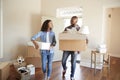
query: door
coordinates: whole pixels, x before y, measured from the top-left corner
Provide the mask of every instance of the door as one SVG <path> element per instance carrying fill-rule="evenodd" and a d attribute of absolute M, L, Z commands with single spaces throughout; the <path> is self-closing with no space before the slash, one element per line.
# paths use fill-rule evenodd
<path fill-rule="evenodd" d="M 107 41 L 105 42 L 109 42 L 107 44 L 109 52 L 110 52 L 112 56 L 119 57 L 120 57 L 120 8 L 110 8 L 112 9 L 107 9 L 107 18 L 108 16 L 107 21 L 107 29 L 106 27 L 107 33 L 107 40 L 106 38 Z"/>
<path fill-rule="evenodd" d="M 61 33 L 64 29 L 64 20 L 62 19 L 53 17 L 43 16 L 41 19 L 42 24 L 45 20 L 49 19 L 52 20 L 54 28 L 53 26 L 53 30 L 55 33 L 57 43 L 54 49 L 55 50 L 54 54 L 54 58 L 53 61 L 60 61 L 62 58 L 62 54 L 63 52 L 59 50 L 59 33 Z"/>

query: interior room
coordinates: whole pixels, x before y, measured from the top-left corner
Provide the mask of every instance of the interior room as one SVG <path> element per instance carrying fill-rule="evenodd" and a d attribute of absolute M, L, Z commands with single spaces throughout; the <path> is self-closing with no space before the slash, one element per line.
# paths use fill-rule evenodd
<path fill-rule="evenodd" d="M 120 40 L 120 0 L 0 0 L 0 80 L 120 80 L 120 48 L 119 50 Z M 52 30 L 55 35 L 56 41 L 56 45 L 52 46 L 54 50 L 53 54 L 52 65 L 52 70 L 51 75 L 48 79 L 44 79 L 43 66 L 43 60 L 41 47 L 39 46 L 40 49 L 36 49 L 35 43 L 42 45 L 43 44 L 41 38 L 37 38 L 36 40 L 33 40 L 32 37 L 39 32 L 41 32 L 43 24 L 46 20 L 51 20 L 53 25 Z M 63 71 L 64 73 L 63 64 L 63 52 L 67 50 L 66 48 L 70 49 L 67 51 L 73 51 L 77 55 L 74 66 L 76 65 L 74 75 L 74 79 L 69 75 L 72 74 L 72 54 L 67 59 L 66 64 L 67 68 L 65 71 L 65 76 L 63 79 Z M 69 30 L 65 32 L 66 27 L 72 24 L 72 17 L 77 15 L 77 24 L 80 28 L 80 30 L 75 32 Z M 85 39 L 79 39 L 84 35 Z M 26 71 L 22 73 L 23 68 Z M 63 38 L 69 40 L 62 40 Z M 47 64 L 50 61 L 46 61 Z M 49 43 L 49 48 L 51 45 Z M 75 40 L 72 39 L 75 38 Z M 88 44 L 87 42 L 88 39 Z"/>

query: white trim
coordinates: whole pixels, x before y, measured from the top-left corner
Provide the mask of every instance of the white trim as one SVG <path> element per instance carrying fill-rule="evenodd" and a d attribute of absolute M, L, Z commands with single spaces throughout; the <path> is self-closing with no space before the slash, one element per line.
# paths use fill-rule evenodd
<path fill-rule="evenodd" d="M 0 36 L 2 37 L 0 38 L 1 40 L 0 44 L 1 42 L 0 54 L 0 58 L 3 58 L 3 4 L 2 0 L 0 0 L 1 4 L 0 6 L 1 10 L 0 8 L 1 16 L 0 14 L 1 18 L 1 23 L 0 21 L 1 25 L 0 24 L 1 28 L 0 26 L 1 30 L 0 32 L 2 34 Z"/>
<path fill-rule="evenodd" d="M 90 69 L 91 65 L 91 61 L 88 59 L 81 59 L 80 64 L 80 66 L 89 67 Z M 98 65 L 96 65 L 96 69 L 102 69 L 103 66 L 100 64 Z M 92 64 L 92 68 L 94 68 L 94 64 Z"/>

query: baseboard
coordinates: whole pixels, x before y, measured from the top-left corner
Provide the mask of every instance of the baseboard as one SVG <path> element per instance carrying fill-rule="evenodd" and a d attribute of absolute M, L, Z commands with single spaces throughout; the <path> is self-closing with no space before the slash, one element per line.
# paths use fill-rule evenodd
<path fill-rule="evenodd" d="M 120 56 L 118 56 L 110 54 L 111 57 L 120 58 Z"/>
<path fill-rule="evenodd" d="M 87 60 L 83 59 L 82 59 L 80 63 L 80 66 L 88 67 L 91 68 L 91 61 L 86 59 Z M 96 69 L 102 69 L 103 65 L 101 64 L 97 65 L 96 64 Z M 94 68 L 94 64 L 92 64 L 92 68 Z"/>
<path fill-rule="evenodd" d="M 86 59 L 82 59 L 80 62 L 80 66 L 88 67 L 91 68 L 91 61 Z M 96 69 L 102 69 L 103 65 L 96 65 Z M 57 62 L 61 62 L 61 60 L 57 60 L 53 61 L 53 63 Z M 94 64 L 92 64 L 92 68 L 94 68 Z"/>

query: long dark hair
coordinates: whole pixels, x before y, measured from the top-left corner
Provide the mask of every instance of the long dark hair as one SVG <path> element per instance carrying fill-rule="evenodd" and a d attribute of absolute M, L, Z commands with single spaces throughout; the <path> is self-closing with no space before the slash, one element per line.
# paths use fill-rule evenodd
<path fill-rule="evenodd" d="M 42 23 L 41 31 L 47 31 L 49 27 L 48 23 L 52 21 L 50 20 L 45 20 L 43 24 Z"/>

